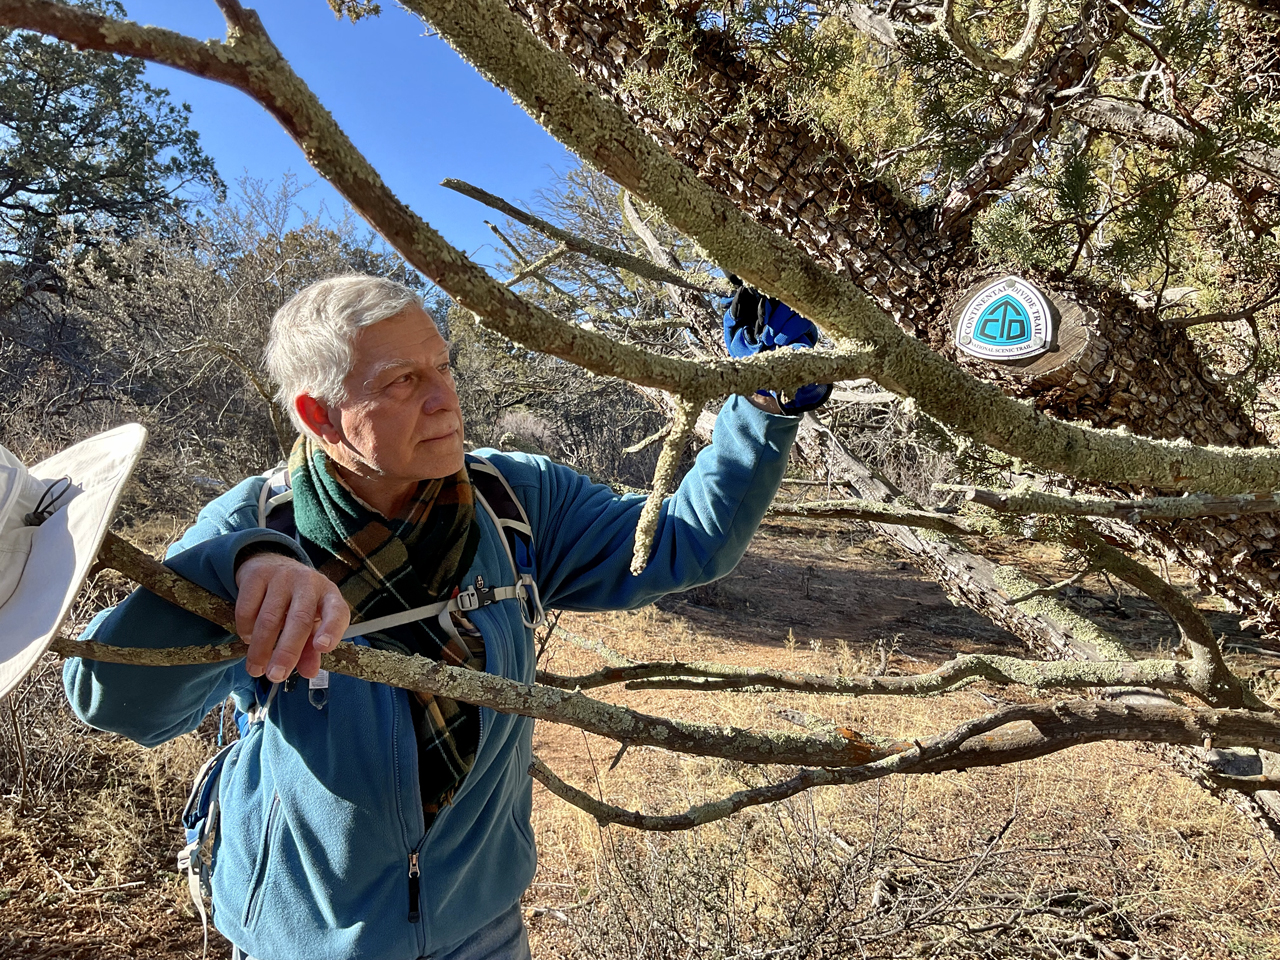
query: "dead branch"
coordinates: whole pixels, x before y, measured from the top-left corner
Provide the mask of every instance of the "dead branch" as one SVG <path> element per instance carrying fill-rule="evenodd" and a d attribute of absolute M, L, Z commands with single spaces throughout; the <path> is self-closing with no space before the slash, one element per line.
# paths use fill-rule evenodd
<path fill-rule="evenodd" d="M 1113 573 L 1149 597 L 1165 610 L 1174 621 L 1191 653 L 1192 659 L 1189 670 L 1200 696 L 1212 705 L 1269 710 L 1228 668 L 1217 639 L 1201 612 L 1178 590 L 1143 564 L 1105 542 L 1094 531 L 1081 529 L 1072 541 L 1092 562 Z"/>
<path fill-rule="evenodd" d="M 629 689 L 674 689 L 708 691 L 780 691 L 839 696 L 924 696 L 952 692 L 980 680 L 1002 685 L 1020 685 L 1035 690 L 1141 686 L 1193 694 L 1208 702 L 1208 694 L 1201 694 L 1183 662 L 1159 660 L 1091 662 L 1083 661 L 1030 661 L 1015 657 L 987 655 L 963 655 L 928 673 L 904 676 L 828 676 L 709 663 L 655 662 L 606 667 L 580 676 L 562 676 L 540 671 L 538 682 L 563 689 L 584 690 L 621 683 Z"/>
<path fill-rule="evenodd" d="M 514 220 L 539 232 L 570 250 L 590 257 L 605 265 L 628 271 L 646 279 L 697 291 L 726 295 L 731 292 L 727 283 L 713 278 L 690 275 L 680 270 L 669 268 L 637 256 L 599 244 L 571 233 L 535 215 L 525 212 L 502 198 L 459 179 L 450 178 L 442 181 L 441 185 L 487 205 Z"/>
<path fill-rule="evenodd" d="M 703 405 L 690 402 L 681 398 L 676 401 L 676 411 L 669 432 L 665 438 L 656 467 L 651 491 L 640 514 L 635 535 L 631 573 L 638 576 L 647 565 L 657 528 L 664 499 L 673 487 L 680 461 Z"/>
<path fill-rule="evenodd" d="M 228 344 L 207 337 L 184 349 L 191 351 L 204 349 L 216 353 L 232 363 L 250 382 L 266 407 L 282 457 L 287 458 L 292 446 L 294 437 L 292 427 L 286 427 L 286 422 L 275 399 L 274 393 L 255 368 L 244 357 L 240 352 Z"/>
<path fill-rule="evenodd" d="M 715 355 L 722 357 L 725 353 L 720 319 L 703 293 L 673 284 L 665 284 L 664 288 L 668 297 L 704 346 Z M 682 268 L 673 252 L 664 247 L 636 208 L 630 193 L 623 191 L 622 208 L 625 221 L 645 245 L 653 260 L 669 270 L 679 272 Z M 726 288 L 724 296 L 730 292 Z"/>
<path fill-rule="evenodd" d="M 777 802 L 814 787 L 864 783 L 894 774 L 941 773 L 1018 762 L 1043 756 L 1080 744 L 1101 741 L 1155 741 L 1197 748 L 1207 740 L 1269 750 L 1280 744 L 1280 716 L 1246 711 L 1150 704 L 1076 700 L 1030 706 L 1013 706 L 967 722 L 946 733 L 916 742 L 914 747 L 859 767 L 839 769 L 803 769 L 782 782 L 739 792 L 674 815 L 647 815 L 606 804 L 564 783 L 536 759 L 529 772 L 554 793 L 588 812 L 602 823 L 614 823 L 652 831 L 681 830 L 723 818 L 749 806 Z"/>
<path fill-rule="evenodd" d="M 882 502 L 854 499 L 828 501 L 818 501 L 796 504 L 776 504 L 770 508 L 769 515 L 809 518 L 861 520 L 865 522 L 894 524 L 916 528 L 929 529 L 951 534 L 970 535 L 976 532 L 957 519 L 940 513 L 899 507 Z"/>
<path fill-rule="evenodd" d="M 913 30 L 909 25 L 901 24 L 875 12 L 865 5 L 853 2 L 845 2 L 837 5 L 833 12 L 864 34 L 892 50 L 898 49 L 900 45 L 899 30 Z"/>
<path fill-rule="evenodd" d="M 547 254 L 540 258 L 520 268 L 519 272 L 505 282 L 505 286 L 512 287 L 530 277 L 537 275 L 545 268 L 553 264 L 568 252 L 567 246 L 560 244 Z"/>
<path fill-rule="evenodd" d="M 1074 496 L 1038 490 L 1026 484 L 1010 490 L 994 490 L 959 484 L 936 484 L 934 490 L 963 493 L 968 501 L 1001 513 L 1017 515 L 1046 515 L 1108 518 L 1131 523 L 1153 519 L 1191 519 L 1201 517 L 1236 517 L 1248 514 L 1280 512 L 1280 491 L 1264 494 L 1247 493 L 1236 496 L 1214 496 L 1189 494 L 1181 497 L 1159 497 L 1126 501 L 1092 496 Z"/>

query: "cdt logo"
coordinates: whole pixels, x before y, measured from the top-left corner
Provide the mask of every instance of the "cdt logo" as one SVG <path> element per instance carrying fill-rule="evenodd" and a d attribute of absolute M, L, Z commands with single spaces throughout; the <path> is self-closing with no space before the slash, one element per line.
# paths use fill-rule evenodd
<path fill-rule="evenodd" d="M 1020 278 L 1009 276 L 982 287 L 972 298 L 960 317 L 955 336 L 956 345 L 966 353 L 986 359 L 1007 361 L 1034 357 L 1046 352 L 1053 338 L 1052 311 L 1045 297 L 1033 286 Z"/>

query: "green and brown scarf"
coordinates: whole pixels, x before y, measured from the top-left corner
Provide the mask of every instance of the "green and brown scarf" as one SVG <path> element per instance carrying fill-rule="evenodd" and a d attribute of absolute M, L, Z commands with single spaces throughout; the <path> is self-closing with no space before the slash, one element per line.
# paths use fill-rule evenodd
<path fill-rule="evenodd" d="M 336 584 L 351 608 L 353 624 L 452 598 L 475 556 L 479 539 L 474 491 L 465 468 L 449 478 L 422 481 L 412 498 L 396 517 L 387 518 L 363 504 L 340 478 L 335 462 L 311 438 L 299 437 L 290 455 L 288 466 L 293 494 L 294 521 L 303 546 L 318 570 Z M 447 803 L 474 763 L 480 735 L 479 707 L 417 692 L 410 697 L 419 751 L 419 777 L 428 826 L 441 805 Z M 371 645 L 427 657 L 453 665 L 484 671 L 485 661 L 483 640 L 473 625 L 457 612 L 403 625 L 368 636 Z"/>

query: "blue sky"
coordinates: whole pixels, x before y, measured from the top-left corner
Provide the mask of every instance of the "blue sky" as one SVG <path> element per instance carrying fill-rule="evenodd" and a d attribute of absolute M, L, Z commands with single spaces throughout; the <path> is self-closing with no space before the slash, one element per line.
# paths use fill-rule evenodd
<path fill-rule="evenodd" d="M 504 92 L 485 81 L 440 39 L 424 36 L 424 23 L 385 1 L 382 16 L 354 23 L 336 20 L 324 0 L 259 0 L 251 2 L 277 45 L 395 191 L 449 240 L 482 263 L 493 263 L 493 236 L 481 220 L 499 220 L 493 211 L 437 185 L 447 176 L 462 178 L 521 205 L 535 202 L 537 191 L 550 184 L 554 170 L 568 170 L 577 160 L 535 123 Z M 192 125 L 200 132 L 202 145 L 229 184 L 244 173 L 260 179 L 278 180 L 289 170 L 314 183 L 299 202 L 313 210 L 324 204 L 333 212 L 341 211 L 341 197 L 308 166 L 299 148 L 261 107 L 237 90 L 151 64 L 147 78 L 193 108 Z M 176 30 L 201 39 L 225 36 L 224 22 L 213 0 L 123 0 L 130 19 Z"/>

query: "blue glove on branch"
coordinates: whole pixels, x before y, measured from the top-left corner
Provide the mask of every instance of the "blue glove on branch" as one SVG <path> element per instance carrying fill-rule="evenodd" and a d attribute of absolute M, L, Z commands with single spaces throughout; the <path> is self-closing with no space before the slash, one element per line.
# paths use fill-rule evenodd
<path fill-rule="evenodd" d="M 726 345 L 731 356 L 741 358 L 782 347 L 801 349 L 815 347 L 820 336 L 815 325 L 780 301 L 767 297 L 742 283 L 737 277 L 730 274 L 729 278 L 735 289 L 733 296 L 725 300 L 724 335 Z M 832 391 L 831 384 L 811 384 L 799 388 L 789 400 L 774 391 L 760 390 L 761 394 L 775 397 L 784 413 L 796 415 L 816 409 L 826 402 Z"/>

